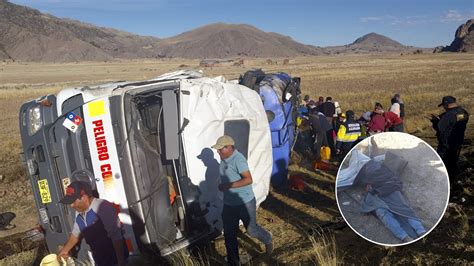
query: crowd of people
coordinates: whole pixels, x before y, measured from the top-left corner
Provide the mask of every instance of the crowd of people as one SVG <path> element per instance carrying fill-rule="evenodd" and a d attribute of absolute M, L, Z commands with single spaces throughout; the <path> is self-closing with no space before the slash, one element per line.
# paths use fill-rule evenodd
<path fill-rule="evenodd" d="M 318 161 L 320 158 L 320 150 L 322 146 L 328 146 L 335 159 L 342 160 L 352 147 L 362 139 L 368 136 L 387 131 L 404 132 L 403 120 L 405 116 L 405 108 L 404 103 L 399 94 L 395 94 L 391 101 L 391 106 L 385 111 L 381 103 L 376 102 L 373 111 L 364 112 L 360 117 L 356 118 L 355 113 L 351 110 L 343 112 L 338 102 L 333 101 L 332 97 L 326 97 L 325 102 L 323 97 L 319 97 L 318 101 L 312 100 L 309 95 L 305 95 L 303 99 L 304 103 L 300 107 L 299 111 L 300 115 L 300 123 L 308 125 L 307 129 L 312 129 L 302 138 L 311 139 L 313 145 L 312 149 Z"/>
<path fill-rule="evenodd" d="M 331 150 L 332 159 L 340 162 L 354 145 L 366 137 L 383 132 L 404 132 L 405 104 L 398 92 L 390 100 L 391 104 L 386 110 L 380 102 L 376 102 L 372 111 L 363 112 L 360 116 L 356 117 L 354 111 L 350 110 L 343 112 L 338 102 L 329 97 L 325 100 L 322 96 L 316 101 L 312 100 L 309 95 L 305 95 L 302 104 L 299 109 L 298 125 L 300 129 L 299 137 L 302 143 L 311 143 L 310 148 L 317 162 L 321 159 L 320 153 L 321 147 L 326 146 Z M 432 115 L 431 121 L 437 133 L 438 143 L 437 151 L 447 168 L 450 177 L 454 178 L 458 173 L 457 164 L 461 147 L 464 140 L 464 134 L 469 116 L 466 110 L 457 104 L 454 96 L 444 96 L 438 107 L 444 106 L 445 112 L 439 115 Z"/>

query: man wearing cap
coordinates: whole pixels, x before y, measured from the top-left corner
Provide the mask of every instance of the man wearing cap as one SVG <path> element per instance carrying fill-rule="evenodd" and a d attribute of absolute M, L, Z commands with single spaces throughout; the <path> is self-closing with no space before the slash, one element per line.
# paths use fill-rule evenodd
<path fill-rule="evenodd" d="M 75 221 L 72 231 L 68 240 L 62 249 L 58 252 L 58 259 L 69 255 L 70 250 L 80 243 L 80 239 L 84 238 L 87 244 L 90 246 L 95 265 L 125 265 L 125 260 L 128 255 L 127 247 L 123 238 L 121 225 L 118 217 L 118 213 L 113 204 L 105 200 L 96 198 L 92 196 L 92 190 L 89 182 L 79 181 L 73 181 L 66 189 L 66 194 L 60 202 L 64 204 L 69 204 L 76 212 Z"/>
<path fill-rule="evenodd" d="M 437 151 L 444 163 L 448 171 L 451 183 L 451 186 L 456 185 L 457 181 L 456 177 L 458 170 L 457 163 L 462 145 L 464 141 L 464 136 L 469 116 L 468 112 L 456 103 L 456 98 L 452 96 L 446 96 L 442 98 L 442 101 L 437 107 L 443 106 L 446 111 L 438 116 L 432 115 L 431 121 L 434 129 L 436 130 L 436 134 L 438 141 Z"/>
<path fill-rule="evenodd" d="M 246 159 L 234 146 L 235 143 L 232 137 L 225 135 L 218 138 L 217 143 L 211 147 L 216 149 L 221 159 L 219 170 L 221 181 L 218 189 L 223 192 L 224 198 L 224 204 L 222 216 L 224 231 L 225 243 L 227 254 L 227 261 L 229 265 L 239 265 L 240 261 L 238 253 L 238 248 L 237 233 L 239 230 L 239 220 L 242 220 L 248 234 L 253 237 L 258 239 L 265 244 L 267 254 L 271 254 L 273 247 L 271 234 L 256 223 L 256 200 L 252 188 L 252 177 Z"/>

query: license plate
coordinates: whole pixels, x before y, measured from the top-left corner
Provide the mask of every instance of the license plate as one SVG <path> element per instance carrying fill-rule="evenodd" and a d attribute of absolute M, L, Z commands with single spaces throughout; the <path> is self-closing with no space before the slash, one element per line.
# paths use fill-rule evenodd
<path fill-rule="evenodd" d="M 41 219 L 44 224 L 48 224 L 49 222 L 49 220 L 46 208 L 39 208 L 39 212 Z"/>
<path fill-rule="evenodd" d="M 38 183 L 40 194 L 41 200 L 43 204 L 50 203 L 52 202 L 51 195 L 49 189 L 48 183 L 46 179 L 41 179 L 43 180 L 39 180 Z"/>

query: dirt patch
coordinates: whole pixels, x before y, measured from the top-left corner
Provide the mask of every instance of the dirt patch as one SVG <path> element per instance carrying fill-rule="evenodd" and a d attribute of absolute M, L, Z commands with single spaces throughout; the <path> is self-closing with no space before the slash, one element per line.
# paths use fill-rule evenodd
<path fill-rule="evenodd" d="M 34 227 L 37 223 L 37 214 L 30 184 L 28 180 L 18 180 L 12 182 L 4 183 L 0 183 L 0 212 L 14 212 L 16 216 L 11 223 L 16 227 L 10 230 L 0 231 L 0 239 L 3 237 L 14 234 L 24 232 Z"/>

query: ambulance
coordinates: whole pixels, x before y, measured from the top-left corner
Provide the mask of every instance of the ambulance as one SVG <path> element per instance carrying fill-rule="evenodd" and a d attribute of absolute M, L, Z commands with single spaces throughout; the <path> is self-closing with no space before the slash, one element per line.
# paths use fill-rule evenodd
<path fill-rule="evenodd" d="M 253 187 L 258 205 L 268 196 L 272 167 L 272 142 L 267 116 L 258 93 L 244 86 L 226 81 L 223 77 L 209 78 L 196 71 L 179 71 L 166 74 L 154 79 L 136 82 L 122 81 L 99 85 L 63 89 L 56 95 L 49 95 L 24 103 L 20 109 L 19 121 L 23 150 L 23 158 L 32 187 L 38 212 L 39 222 L 43 230 L 49 251 L 55 253 L 67 240 L 73 225 L 74 211 L 71 207 L 60 203 L 68 184 L 77 180 L 90 182 L 96 195 L 113 203 L 117 208 L 130 254 L 152 253 L 165 256 L 198 241 L 213 238 L 220 234 L 223 226 L 220 216 L 222 208 L 222 194 L 218 189 L 220 159 L 216 151 L 210 148 L 220 136 L 225 134 L 234 137 L 237 149 L 247 158 L 253 178 Z M 74 251 L 80 256 L 87 256 L 88 245 L 83 244 Z"/>

